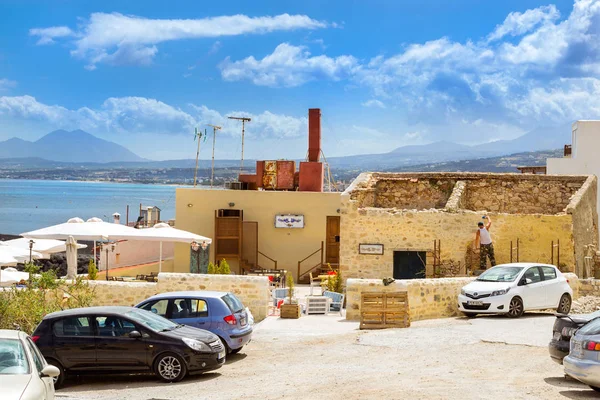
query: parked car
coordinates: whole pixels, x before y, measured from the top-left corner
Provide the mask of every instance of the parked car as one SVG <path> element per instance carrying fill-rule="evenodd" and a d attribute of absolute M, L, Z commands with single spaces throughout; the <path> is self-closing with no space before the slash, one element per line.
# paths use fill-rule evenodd
<path fill-rule="evenodd" d="M 181 380 L 189 373 L 203 372 L 220 368 L 225 362 L 226 352 L 224 347 L 217 336 L 208 331 L 174 323 L 158 315 L 132 307 L 109 306 L 72 309 L 48 314 L 37 327 L 32 338 L 50 364 L 55 366 L 62 372 L 55 385 L 60 386 L 68 375 L 87 373 L 104 373 L 153 372 L 164 382 L 173 382 Z"/>
<path fill-rule="evenodd" d="M 12 330 L 0 330 L 0 399 L 5 400 L 53 400 L 55 396 L 54 379 L 61 373 L 56 367 L 48 364 L 30 337 L 23 332 Z"/>
<path fill-rule="evenodd" d="M 556 314 L 556 319 L 553 328 L 553 334 L 552 339 L 549 344 L 549 350 L 551 358 L 557 363 L 562 364 L 564 358 L 569 354 L 570 348 L 570 342 L 571 338 L 579 328 L 586 324 L 593 319 L 600 317 L 600 310 L 591 314 L 571 315 Z"/>
<path fill-rule="evenodd" d="M 458 298 L 458 309 L 470 318 L 478 314 L 505 314 L 510 317 L 520 317 L 525 311 L 547 309 L 556 309 L 558 313 L 565 314 L 569 313 L 572 301 L 572 290 L 563 274 L 553 265 L 530 263 L 514 263 L 495 266 L 484 272 L 474 281 L 463 287 Z"/>
<path fill-rule="evenodd" d="M 571 339 L 569 355 L 564 358 L 563 362 L 566 374 L 588 385 L 595 391 L 600 392 L 600 317 L 592 320 L 578 330 Z"/>
<path fill-rule="evenodd" d="M 139 303 L 136 307 L 152 312 L 175 322 L 207 330 L 213 333 L 219 337 L 229 353 L 238 353 L 251 339 L 253 329 L 249 321 L 249 315 L 241 301 L 233 293 L 210 291 L 185 291 L 165 293 L 153 296 Z"/>

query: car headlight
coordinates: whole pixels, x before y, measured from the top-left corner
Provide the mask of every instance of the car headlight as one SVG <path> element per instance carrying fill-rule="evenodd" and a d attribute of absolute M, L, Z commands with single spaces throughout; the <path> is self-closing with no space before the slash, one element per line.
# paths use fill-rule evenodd
<path fill-rule="evenodd" d="M 491 296 L 496 296 L 503 295 L 509 292 L 510 288 L 506 288 L 508 289 L 493 291 L 491 294 Z"/>
<path fill-rule="evenodd" d="M 460 291 L 461 295 L 465 295 L 466 293 L 464 289 L 461 289 L 461 293 Z"/>
<path fill-rule="evenodd" d="M 208 352 L 208 353 L 212 352 L 211 348 L 209 346 L 202 342 L 194 339 L 188 338 L 182 338 L 183 342 L 187 345 L 192 349 L 196 351 L 203 352 Z"/>

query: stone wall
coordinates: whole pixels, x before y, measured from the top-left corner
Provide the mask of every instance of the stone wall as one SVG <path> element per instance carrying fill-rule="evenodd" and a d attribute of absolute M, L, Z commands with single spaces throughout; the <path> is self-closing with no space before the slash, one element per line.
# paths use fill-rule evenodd
<path fill-rule="evenodd" d="M 346 319 L 351 320 L 360 320 L 361 293 L 366 292 L 388 292 L 407 291 L 411 321 L 459 316 L 457 298 L 462 287 L 474 280 L 476 278 L 440 278 L 434 279 L 399 280 L 385 287 L 380 279 L 348 279 L 346 289 L 346 299 L 347 304 Z M 573 291 L 574 298 L 588 294 L 600 295 L 600 281 L 592 283 L 588 280 L 580 281 L 575 274 L 565 274 Z"/>
<path fill-rule="evenodd" d="M 96 302 L 92 305 L 115 305 L 132 306 L 153 295 L 166 292 L 181 291 L 206 290 L 232 292 L 250 309 L 256 321 L 260 321 L 266 317 L 270 298 L 269 282 L 267 277 L 232 275 L 216 275 L 173 273 L 160 273 L 156 283 L 98 281 L 91 281 L 90 283 L 96 290 Z"/>
<path fill-rule="evenodd" d="M 401 178 L 397 179 L 384 179 L 377 181 L 375 188 L 375 207 L 382 208 L 428 209 L 435 208 L 439 209 L 444 208 L 456 183 L 454 180 L 444 179 L 438 179 Z"/>
<path fill-rule="evenodd" d="M 523 214 L 554 214 L 562 212 L 566 208 L 575 192 L 581 187 L 585 178 L 570 179 L 566 180 L 562 179 L 549 180 L 545 178 L 533 179 L 509 179 L 505 176 L 498 178 L 485 178 L 469 181 L 467 187 L 465 203 L 465 208 L 471 210 L 484 210 L 488 212 Z M 541 177 L 544 175 L 530 175 L 536 177 Z"/>
<path fill-rule="evenodd" d="M 600 281 L 592 278 L 583 279 L 579 280 L 579 286 L 578 297 L 591 296 L 595 296 L 600 297 Z"/>
<path fill-rule="evenodd" d="M 572 216 L 573 224 L 573 234 L 575 246 L 575 256 L 576 260 L 584 260 L 586 255 L 586 247 L 591 245 L 592 252 L 598 249 L 598 230 L 597 223 L 598 219 L 597 212 L 597 178 L 591 175 L 573 197 L 571 202 L 566 209 L 566 212 Z M 590 261 L 587 269 L 585 261 L 577 264 L 576 272 L 578 276 L 585 278 L 595 276 L 593 269 L 593 262 Z"/>

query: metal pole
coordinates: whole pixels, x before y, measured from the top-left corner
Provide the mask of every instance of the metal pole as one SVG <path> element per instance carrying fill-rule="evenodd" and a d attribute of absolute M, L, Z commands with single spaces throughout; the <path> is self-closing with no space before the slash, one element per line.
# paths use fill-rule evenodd
<path fill-rule="evenodd" d="M 200 145 L 200 140 L 202 136 L 202 133 L 198 133 L 198 131 L 196 127 L 195 130 L 195 137 L 198 141 L 197 152 L 196 159 L 196 163 L 194 175 L 194 187 L 196 187 L 197 179 L 198 161 L 199 157 Z"/>
<path fill-rule="evenodd" d="M 552 241 L 551 244 L 551 264 L 554 265 L 554 241 Z"/>
<path fill-rule="evenodd" d="M 510 263 L 514 262 L 513 261 L 513 243 L 514 242 L 510 241 Z"/>
<path fill-rule="evenodd" d="M 560 271 L 560 239 L 557 239 L 557 266 L 559 269 Z"/>
<path fill-rule="evenodd" d="M 126 208 L 126 226 L 128 226 L 129 218 L 129 205 L 127 205 Z"/>
<path fill-rule="evenodd" d="M 241 155 L 241 159 L 240 174 L 244 173 L 243 172 L 244 153 L 244 145 L 245 127 L 245 120 L 242 120 L 242 138 Z"/>
<path fill-rule="evenodd" d="M 105 273 L 106 277 L 106 281 L 110 280 L 109 279 L 108 269 L 109 269 L 108 251 L 108 245 L 105 245 L 106 263 L 106 269 Z"/>
<path fill-rule="evenodd" d="M 519 238 L 517 238 L 517 246 L 516 253 L 517 257 L 516 261 L 519 262 L 519 258 L 520 244 Z"/>
<path fill-rule="evenodd" d="M 213 128 L 213 141 L 212 156 L 211 175 L 211 188 L 213 188 L 214 174 L 214 160 L 216 136 L 216 130 L 217 129 Z"/>

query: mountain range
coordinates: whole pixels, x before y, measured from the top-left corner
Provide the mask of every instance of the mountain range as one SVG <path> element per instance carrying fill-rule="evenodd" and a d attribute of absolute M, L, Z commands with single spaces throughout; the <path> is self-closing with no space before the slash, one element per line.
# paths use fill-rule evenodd
<path fill-rule="evenodd" d="M 0 164 L 11 168 L 42 167 L 48 168 L 65 166 L 74 163 L 82 167 L 92 167 L 100 163 L 102 167 L 127 168 L 193 168 L 196 161 L 192 159 L 157 161 L 147 160 L 135 154 L 121 145 L 98 138 L 82 130 L 70 131 L 58 130 L 48 134 L 34 142 L 13 138 L 0 143 Z M 537 128 L 517 138 L 510 140 L 502 140 L 471 146 L 445 141 L 440 141 L 424 145 L 410 145 L 399 147 L 385 154 L 363 154 L 340 157 L 331 157 L 326 160 L 332 168 L 384 170 L 424 164 L 485 158 L 534 151 L 558 149 L 571 142 L 571 130 L 569 125 L 551 127 Z M 240 160 L 215 160 L 215 166 L 220 168 L 237 167 Z M 200 160 L 199 167 L 210 167 L 210 160 Z M 253 160 L 247 160 L 246 165 L 253 165 Z"/>

